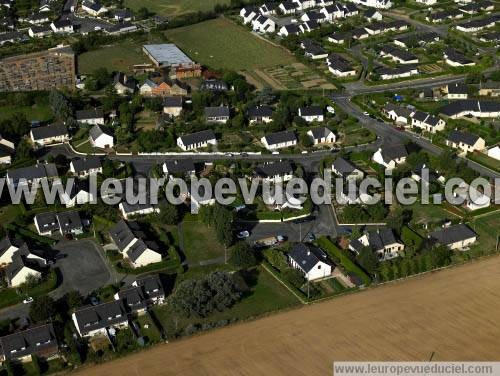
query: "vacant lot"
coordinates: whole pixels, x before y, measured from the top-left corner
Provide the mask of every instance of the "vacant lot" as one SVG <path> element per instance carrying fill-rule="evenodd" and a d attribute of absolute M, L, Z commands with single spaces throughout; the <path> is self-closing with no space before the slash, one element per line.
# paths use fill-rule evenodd
<path fill-rule="evenodd" d="M 135 11 L 145 6 L 150 12 L 165 16 L 177 16 L 179 15 L 193 12 L 213 10 L 214 6 L 218 4 L 228 4 L 230 0 L 185 0 L 181 1 L 177 0 L 125 0 L 124 5 Z"/>
<path fill-rule="evenodd" d="M 184 252 L 188 262 L 190 265 L 194 265 L 200 262 L 217 258 L 224 256 L 224 248 L 217 240 L 213 229 L 208 227 L 200 222 L 184 222 L 182 225 L 182 235 Z"/>
<path fill-rule="evenodd" d="M 227 375 L 231 374 L 252 375 L 327 375 L 332 373 L 332 362 L 336 360 L 409 360 L 428 361 L 433 354 L 433 360 L 498 360 L 498 349 L 500 345 L 500 327 L 497 322 L 500 309 L 500 257 L 496 256 L 462 266 L 391 284 L 283 313 L 252 322 L 234 326 L 196 337 L 168 344 L 109 363 L 81 371 L 84 375 L 121 375 L 126 368 L 132 374 L 161 375 Z"/>
<path fill-rule="evenodd" d="M 81 74 L 88 74 L 93 72 L 99 68 L 106 68 L 110 71 L 119 71 L 131 73 L 133 64 L 150 63 L 149 59 L 144 54 L 142 51 L 142 43 L 136 43 L 129 41 L 119 44 L 108 46 L 84 53 L 78 56 L 78 72 Z"/>
<path fill-rule="evenodd" d="M 257 37 L 244 28 L 235 24 L 228 19 L 220 18 L 189 26 L 166 31 L 167 37 L 175 43 L 194 60 L 215 69 L 250 70 L 281 64 L 286 65 L 295 62 L 295 58 L 286 50 Z"/>

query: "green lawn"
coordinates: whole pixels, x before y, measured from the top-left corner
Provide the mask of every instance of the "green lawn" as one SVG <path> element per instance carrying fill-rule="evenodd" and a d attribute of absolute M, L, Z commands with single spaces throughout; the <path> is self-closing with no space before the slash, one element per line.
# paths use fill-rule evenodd
<path fill-rule="evenodd" d="M 136 12 L 140 7 L 146 7 L 151 12 L 165 16 L 176 16 L 188 13 L 202 11 L 208 11 L 213 10 L 214 6 L 218 4 L 229 4 L 230 0 L 206 0 L 202 1 L 198 0 L 184 0 L 180 1 L 176 0 L 125 0 L 124 5 Z"/>
<path fill-rule="evenodd" d="M 4 106 L 0 107 L 0 120 L 6 119 L 15 113 L 24 113 L 28 121 L 37 120 L 45 122 L 51 120 L 53 117 L 52 111 L 49 105 L 38 105 L 36 104 L 32 106 L 22 106 L 18 107 L 10 106 Z"/>
<path fill-rule="evenodd" d="M 207 226 L 197 221 L 195 222 L 183 222 L 183 230 L 184 252 L 188 263 L 194 263 L 219 257 L 224 255 L 224 248 L 217 240 L 215 234 L 215 229 Z"/>
<path fill-rule="evenodd" d="M 481 247 L 485 251 L 487 251 L 495 249 L 498 234 L 500 236 L 499 230 L 500 216 L 500 212 L 496 212 L 488 215 L 485 215 L 475 219 L 473 221 L 470 225 L 473 230 L 478 234 L 478 245 L 472 247 Z"/>
<path fill-rule="evenodd" d="M 438 205 L 430 204 L 424 205 L 417 201 L 412 205 L 407 207 L 413 211 L 413 221 L 416 223 L 424 223 L 439 222 L 447 218 L 452 219 L 457 217 L 451 213 L 443 208 L 442 205 Z"/>
<path fill-rule="evenodd" d="M 202 64 L 216 69 L 249 70 L 277 65 L 287 65 L 295 62 L 295 58 L 286 50 L 261 39 L 253 35 L 243 27 L 239 26 L 227 19 L 221 18 L 171 30 L 166 32 L 167 37 L 176 44 L 189 56 L 194 60 Z"/>
<path fill-rule="evenodd" d="M 106 68 L 110 71 L 120 71 L 128 73 L 132 72 L 132 66 L 135 64 L 150 63 L 149 59 L 144 54 L 142 51 L 142 43 L 137 43 L 127 40 L 118 44 L 107 47 L 103 47 L 92 51 L 86 52 L 78 56 L 78 72 L 81 74 L 89 74 L 99 68 Z"/>
<path fill-rule="evenodd" d="M 139 324 L 141 333 L 146 339 L 146 343 L 155 343 L 161 341 L 161 334 L 148 313 L 138 316 L 137 320 Z M 144 328 L 146 324 L 147 328 Z"/>
<path fill-rule="evenodd" d="M 171 337 L 176 331 L 177 325 L 177 332 L 182 331 L 187 325 L 196 323 L 200 324 L 222 320 L 243 320 L 258 316 L 265 313 L 298 305 L 299 301 L 282 285 L 270 274 L 261 267 L 258 267 L 248 272 L 244 278 L 250 288 L 248 292 L 244 293 L 244 298 L 230 309 L 223 312 L 215 313 L 205 319 L 191 318 L 187 318 L 172 311 L 168 305 L 157 307 L 153 309 L 167 334 L 167 337 Z"/>
<path fill-rule="evenodd" d="M 476 153 L 469 153 L 467 156 L 468 159 L 470 159 L 495 171 L 500 171 L 500 161 L 497 160 L 491 157 L 486 154 L 478 152 L 474 152 Z"/>

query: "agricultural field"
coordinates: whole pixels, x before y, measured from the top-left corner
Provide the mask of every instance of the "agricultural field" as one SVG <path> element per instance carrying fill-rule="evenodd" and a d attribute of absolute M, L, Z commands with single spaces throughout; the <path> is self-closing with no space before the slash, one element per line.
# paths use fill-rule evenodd
<path fill-rule="evenodd" d="M 100 48 L 96 50 L 86 52 L 78 56 L 78 61 L 77 66 L 79 74 L 89 74 L 100 68 L 106 68 L 110 71 L 120 71 L 128 73 L 132 73 L 132 66 L 136 64 L 146 63 L 150 63 L 150 61 L 142 51 L 142 43 L 127 40 L 117 44 Z"/>
<path fill-rule="evenodd" d="M 124 369 L 140 370 L 142 376 L 154 375 L 164 372 L 167 363 L 172 374 L 231 374 L 239 371 L 249 375 L 257 374 L 278 375 L 296 374 L 319 375 L 331 374 L 333 360 L 338 359 L 387 361 L 396 359 L 410 361 L 447 361 L 473 360 L 484 361 L 497 359 L 500 342 L 500 328 L 492 317 L 500 310 L 498 291 L 500 287 L 500 256 L 495 256 L 452 268 L 393 283 L 271 316 L 262 319 L 163 345 L 78 372 L 87 376 L 108 375 L 121 375 Z M 304 345 L 309 356 L 304 357 Z"/>
<path fill-rule="evenodd" d="M 201 11 L 210 11 L 218 4 L 224 5 L 229 4 L 230 0 L 206 0 L 202 1 L 198 0 L 185 0 L 181 1 L 175 0 L 125 0 L 124 5 L 134 11 L 136 11 L 145 6 L 149 11 L 159 15 L 169 17 L 182 15 L 183 14 Z"/>
<path fill-rule="evenodd" d="M 253 34 L 246 29 L 225 18 L 219 18 L 194 25 L 169 30 L 165 33 L 169 40 L 175 43 L 194 60 L 213 69 L 225 69 L 238 71 L 245 75 L 250 82 L 259 88 L 270 86 L 278 90 L 290 89 L 319 88 L 331 89 L 335 87 L 306 66 L 297 62 L 294 56 L 285 49 Z"/>

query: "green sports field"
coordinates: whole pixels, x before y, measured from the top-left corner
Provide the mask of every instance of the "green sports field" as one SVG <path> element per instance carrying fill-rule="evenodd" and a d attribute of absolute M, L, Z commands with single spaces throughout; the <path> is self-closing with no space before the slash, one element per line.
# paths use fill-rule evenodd
<path fill-rule="evenodd" d="M 214 6 L 218 4 L 228 4 L 230 0 L 180 0 L 125 0 L 124 5 L 136 12 L 139 8 L 146 7 L 151 12 L 164 16 L 176 16 L 192 12 L 205 11 L 213 10 Z"/>
<path fill-rule="evenodd" d="M 296 62 L 295 58 L 289 52 L 282 48 L 274 45 L 254 35 L 244 28 L 224 18 L 220 18 L 193 25 L 170 30 L 166 32 L 167 37 L 176 44 L 188 55 L 194 60 L 213 69 L 250 70 L 279 65 L 286 65 Z"/>

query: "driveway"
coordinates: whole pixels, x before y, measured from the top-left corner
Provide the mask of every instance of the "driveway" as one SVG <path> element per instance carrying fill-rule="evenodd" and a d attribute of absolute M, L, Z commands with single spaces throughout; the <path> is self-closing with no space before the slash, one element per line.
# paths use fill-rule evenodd
<path fill-rule="evenodd" d="M 63 279 L 61 286 L 51 294 L 52 297 L 57 298 L 72 290 L 78 290 L 83 296 L 95 290 L 112 282 L 112 273 L 97 245 L 92 240 L 84 239 L 86 240 L 70 241 L 62 240 L 54 248 L 66 257 L 57 261 L 55 266 L 59 268 Z"/>

